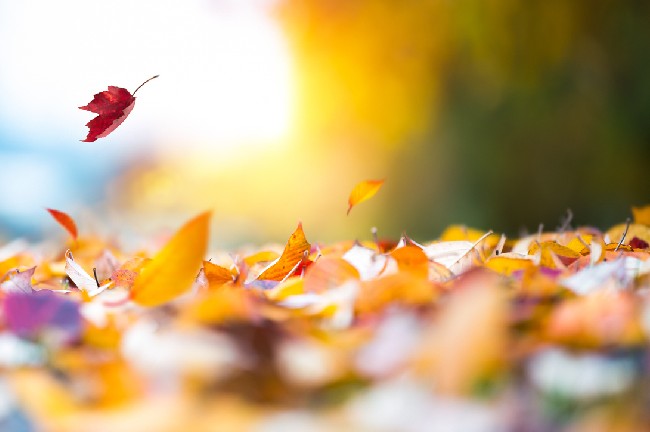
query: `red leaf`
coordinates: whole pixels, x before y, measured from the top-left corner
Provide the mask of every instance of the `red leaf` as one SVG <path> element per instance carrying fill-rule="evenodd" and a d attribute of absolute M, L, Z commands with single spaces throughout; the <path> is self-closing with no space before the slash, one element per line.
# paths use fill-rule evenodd
<path fill-rule="evenodd" d="M 47 208 L 47 210 L 50 214 L 61 226 L 67 230 L 74 240 L 76 240 L 78 234 L 76 225 L 73 219 L 66 213 L 53 209 Z"/>
<path fill-rule="evenodd" d="M 99 115 L 86 124 L 89 128 L 88 136 L 82 142 L 94 142 L 97 138 L 101 138 L 106 136 L 114 130 L 123 122 L 133 109 L 135 101 L 135 94 L 144 84 L 159 76 L 157 75 L 142 83 L 132 94 L 127 90 L 119 87 L 109 86 L 108 90 L 95 94 L 93 100 L 85 106 L 79 107 L 80 109 L 90 111 Z"/>

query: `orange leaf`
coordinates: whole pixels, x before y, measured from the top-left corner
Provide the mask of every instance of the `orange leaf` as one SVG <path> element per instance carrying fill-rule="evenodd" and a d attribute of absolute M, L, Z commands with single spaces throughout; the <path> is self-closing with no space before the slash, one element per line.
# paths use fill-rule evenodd
<path fill-rule="evenodd" d="M 408 272 L 416 276 L 425 278 L 428 277 L 429 269 L 429 259 L 421 247 L 409 245 L 394 250 L 389 254 L 396 260 L 399 271 Z"/>
<path fill-rule="evenodd" d="M 376 312 L 382 310 L 387 307 L 398 304 L 406 306 L 415 306 L 431 304 L 437 298 L 438 292 L 436 285 L 430 282 L 426 278 L 418 277 L 408 272 L 401 272 L 362 283 L 355 304 L 355 309 L 360 313 Z"/>
<path fill-rule="evenodd" d="M 359 271 L 351 264 L 342 258 L 327 257 L 323 257 L 310 266 L 305 275 L 304 280 L 304 288 L 306 292 L 320 293 L 339 286 L 351 279 L 360 279 Z"/>
<path fill-rule="evenodd" d="M 74 221 L 68 214 L 54 209 L 46 208 L 46 209 L 55 220 L 71 235 L 74 240 L 76 240 L 78 234 L 76 225 Z"/>
<path fill-rule="evenodd" d="M 234 276 L 232 272 L 228 269 L 224 267 L 220 266 L 209 261 L 203 261 L 203 266 L 206 277 L 211 288 L 215 288 L 220 286 L 228 282 L 232 282 L 234 280 Z"/>
<path fill-rule="evenodd" d="M 244 322 L 254 320 L 258 315 L 258 299 L 251 292 L 239 286 L 234 286 L 228 283 L 223 285 L 218 288 L 202 294 L 188 308 L 187 306 L 182 316 L 192 321 L 196 321 L 202 324 L 213 325 L 237 322 Z"/>
<path fill-rule="evenodd" d="M 150 259 L 139 257 L 135 257 L 128 260 L 112 273 L 111 277 L 116 287 L 126 288 L 130 289 L 133 285 L 140 271 L 150 260 Z"/>
<path fill-rule="evenodd" d="M 271 280 L 280 281 L 285 278 L 298 263 L 302 261 L 306 254 L 308 254 L 311 246 L 307 240 L 304 234 L 301 223 L 299 223 L 297 228 L 289 239 L 281 256 L 261 273 L 258 279 L 263 280 Z"/>
<path fill-rule="evenodd" d="M 650 204 L 642 207 L 632 207 L 632 211 L 634 220 L 634 223 L 638 224 L 642 224 L 650 227 Z"/>
<path fill-rule="evenodd" d="M 385 180 L 369 180 L 363 181 L 357 184 L 352 191 L 349 197 L 348 202 L 349 206 L 347 212 L 348 216 L 353 206 L 358 204 L 369 199 L 375 195 L 379 190 L 383 184 Z"/>
<path fill-rule="evenodd" d="M 211 212 L 205 212 L 186 223 L 141 271 L 136 279 L 131 292 L 133 301 L 144 306 L 158 306 L 171 300 L 190 289 L 201 266 L 207 247 Z"/>

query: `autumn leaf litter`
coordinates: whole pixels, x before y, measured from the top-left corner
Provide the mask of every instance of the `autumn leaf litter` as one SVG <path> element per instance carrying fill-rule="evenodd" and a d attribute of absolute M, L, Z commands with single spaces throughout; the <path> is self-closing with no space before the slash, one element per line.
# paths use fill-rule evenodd
<path fill-rule="evenodd" d="M 310 245 L 301 224 L 291 235 L 281 255 L 264 249 L 242 256 L 239 251 L 208 253 L 209 212 L 187 222 L 156 255 L 126 254 L 100 238 L 86 243 L 83 234 L 62 245 L 59 254 L 42 259 L 35 245 L 10 243 L 0 247 L 0 302 L 1 306 L 0 361 L 15 402 L 13 409 L 30 413 L 33 424 L 48 424 L 48 430 L 85 430 L 80 417 L 126 419 L 131 416 L 153 422 L 148 410 L 173 401 L 175 421 L 192 425 L 192 407 L 230 402 L 248 428 L 275 422 L 277 409 L 299 412 L 315 424 L 358 430 L 390 430 L 389 425 L 406 424 L 401 430 L 429 430 L 414 426 L 440 419 L 449 427 L 508 428 L 522 409 L 531 412 L 531 423 L 571 425 L 590 409 L 633 393 L 649 391 L 645 364 L 650 328 L 650 250 L 628 246 L 648 241 L 646 220 L 638 220 L 627 227 L 634 235 L 619 245 L 618 226 L 607 232 L 584 228 L 518 239 L 452 226 L 436 241 L 421 244 L 405 237 L 386 250 L 375 241 L 345 242 L 328 245 Z M 631 398 L 624 414 L 633 418 L 642 414 L 642 405 Z M 52 214 L 67 231 L 73 220 Z M 104 277 L 100 280 L 92 272 L 101 266 Z M 214 263 L 214 256 L 232 258 Z M 451 412 L 470 413 L 457 418 Z M 34 385 L 43 390 L 36 397 Z"/>

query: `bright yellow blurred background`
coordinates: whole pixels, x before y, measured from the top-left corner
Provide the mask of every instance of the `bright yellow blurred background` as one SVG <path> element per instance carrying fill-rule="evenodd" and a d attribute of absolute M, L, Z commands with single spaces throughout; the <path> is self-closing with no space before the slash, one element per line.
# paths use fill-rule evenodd
<path fill-rule="evenodd" d="M 436 237 L 447 224 L 458 223 L 517 234 L 522 230 L 536 231 L 540 223 L 553 230 L 570 207 L 577 223 L 604 227 L 626 219 L 629 207 L 650 201 L 646 171 L 650 161 L 650 5 L 639 2 L 535 0 L 527 1 L 360 0 L 186 1 L 103 2 L 70 0 L 61 2 L 0 3 L 0 53 L 5 60 L 0 71 L 0 153 L 5 171 L 0 176 L 0 226 L 5 236 L 41 234 L 47 225 L 41 210 L 46 206 L 95 217 L 94 225 L 111 225 L 113 233 L 155 231 L 209 207 L 215 210 L 215 237 L 220 245 L 285 239 L 300 219 L 311 241 L 368 237 L 372 225 L 384 236 L 397 236 L 404 231 L 420 241 Z M 138 102 L 130 118 L 112 135 L 91 145 L 75 141 L 85 137 L 88 114 L 76 109 L 109 84 L 132 89 L 154 73 L 162 76 L 138 92 Z M 372 199 L 345 215 L 348 194 L 357 181 L 385 177 L 385 187 Z"/>

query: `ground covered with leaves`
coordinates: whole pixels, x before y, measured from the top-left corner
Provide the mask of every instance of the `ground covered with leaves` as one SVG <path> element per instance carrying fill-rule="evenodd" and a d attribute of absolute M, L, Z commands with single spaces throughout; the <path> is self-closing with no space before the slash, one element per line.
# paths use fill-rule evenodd
<path fill-rule="evenodd" d="M 516 239 L 457 226 L 448 227 L 436 241 L 370 239 L 329 244 L 309 244 L 307 228 L 299 224 L 286 244 L 218 252 L 208 247 L 210 212 L 196 216 L 165 241 L 142 245 L 142 250 L 125 252 L 108 239 L 77 235 L 76 223 L 65 213 L 48 210 L 72 237 L 55 254 L 37 245 L 15 240 L 0 247 L 0 430 L 17 431 L 360 431 L 641 431 L 649 424 L 650 382 L 650 206 L 634 209 L 634 220 L 603 231 L 590 227 L 571 228 L 568 222 L 555 232 L 543 232 Z"/>

